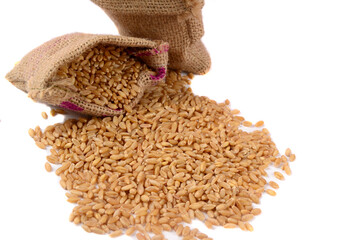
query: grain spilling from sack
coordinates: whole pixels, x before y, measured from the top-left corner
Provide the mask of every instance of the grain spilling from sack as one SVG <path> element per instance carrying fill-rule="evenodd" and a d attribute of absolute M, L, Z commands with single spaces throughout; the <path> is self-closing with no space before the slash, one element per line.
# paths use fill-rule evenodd
<path fill-rule="evenodd" d="M 168 63 L 168 54 L 169 46 L 166 42 L 123 36 L 77 33 L 72 33 L 53 38 L 26 54 L 21 61 L 5 76 L 13 85 L 27 93 L 32 100 L 43 103 L 62 109 L 78 112 L 82 114 L 102 117 L 121 115 L 138 103 L 145 90 L 163 81 L 166 75 Z M 56 112 L 50 113 L 55 116 Z"/>
<path fill-rule="evenodd" d="M 58 166 L 54 171 L 60 178 L 60 185 L 65 189 L 68 202 L 76 204 L 70 216 L 70 221 L 81 225 L 85 231 L 100 234 L 110 234 L 113 238 L 122 234 L 134 235 L 139 239 L 165 239 L 163 231 L 173 231 L 184 239 L 211 239 L 205 234 L 184 225 L 197 218 L 209 228 L 220 226 L 227 228 L 237 227 L 247 231 L 254 231 L 250 221 L 262 211 L 254 205 L 259 204 L 263 194 L 276 195 L 277 183 L 267 181 L 267 171 L 276 161 L 279 168 L 289 164 L 288 156 L 280 155 L 267 129 L 253 126 L 251 131 L 241 130 L 245 118 L 236 115 L 229 107 L 229 101 L 220 104 L 206 97 L 194 95 L 189 87 L 190 81 L 188 76 L 183 76 L 178 72 L 169 71 L 166 83 L 161 83 L 146 92 L 138 104 L 127 114 L 113 117 L 69 119 L 64 122 L 49 126 L 42 132 L 38 127 L 28 132 L 40 148 L 50 147 L 50 154 L 47 158 L 48 162 Z M 276 172 L 275 176 L 280 179 L 284 178 L 280 172 Z"/>
<path fill-rule="evenodd" d="M 108 45 L 99 45 L 86 52 L 73 61 L 60 67 L 56 75 L 56 80 L 70 79 L 74 84 L 81 96 L 89 103 L 93 103 L 101 106 L 105 106 L 114 109 L 129 109 L 132 102 L 140 93 L 141 89 L 137 82 L 140 72 L 148 70 L 146 64 L 141 62 L 133 56 L 128 55 L 126 48 Z"/>

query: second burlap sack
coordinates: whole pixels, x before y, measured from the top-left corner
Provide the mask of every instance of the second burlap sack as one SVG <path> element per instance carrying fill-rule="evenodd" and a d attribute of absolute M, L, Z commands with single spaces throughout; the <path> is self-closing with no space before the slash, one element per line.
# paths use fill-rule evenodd
<path fill-rule="evenodd" d="M 73 33 L 54 38 L 28 53 L 6 76 L 9 81 L 18 88 L 27 93 L 29 97 L 36 101 L 78 112 L 85 114 L 96 116 L 111 116 L 123 114 L 125 109 L 114 109 L 87 102 L 74 85 L 71 79 L 57 79 L 56 76 L 58 69 L 65 64 L 69 63 L 94 47 L 101 45 L 113 45 L 119 47 L 125 47 L 127 51 L 147 65 L 150 70 L 145 70 L 139 73 L 137 80 L 140 90 L 130 105 L 131 108 L 139 101 L 146 89 L 165 79 L 168 60 L 168 43 L 124 36 L 103 35 L 95 34 Z"/>
<path fill-rule="evenodd" d="M 169 55 L 169 67 L 175 69 L 197 74 L 204 74 L 209 71 L 211 64 L 211 59 L 201 39 L 204 34 L 204 30 L 202 18 L 202 9 L 204 5 L 204 0 L 154 0 L 150 1 L 140 0 L 90 0 L 103 9 L 108 16 L 112 19 L 121 35 L 152 39 L 161 40 L 168 42 L 170 46 Z"/>

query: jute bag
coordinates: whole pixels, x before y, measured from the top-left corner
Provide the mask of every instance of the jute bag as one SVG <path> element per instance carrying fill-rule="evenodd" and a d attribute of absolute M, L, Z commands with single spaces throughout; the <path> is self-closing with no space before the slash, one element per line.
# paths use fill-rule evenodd
<path fill-rule="evenodd" d="M 154 0 L 150 1 L 142 0 L 90 0 L 103 9 L 108 16 L 112 19 L 121 35 L 162 40 L 168 42 L 170 47 L 169 54 L 169 68 L 185 71 L 197 74 L 204 74 L 209 71 L 211 64 L 211 59 L 205 47 L 201 41 L 201 39 L 204 34 L 204 30 L 201 11 L 204 5 L 204 0 Z"/>
<path fill-rule="evenodd" d="M 144 90 L 156 84 L 164 79 L 166 75 L 168 59 L 168 43 L 124 36 L 102 35 L 78 33 L 72 33 L 55 38 L 34 49 L 23 58 L 6 77 L 13 85 L 25 92 L 28 93 L 29 97 L 36 101 L 95 116 L 111 116 L 123 114 L 124 109 L 112 109 L 84 101 L 84 99 L 69 79 L 58 80 L 54 77 L 59 67 L 70 62 L 88 50 L 101 44 L 112 45 L 124 47 L 143 62 L 151 69 L 156 72 L 148 70 L 140 72 L 138 79 L 138 84 L 141 90 L 129 106 L 134 107 L 143 95 Z"/>

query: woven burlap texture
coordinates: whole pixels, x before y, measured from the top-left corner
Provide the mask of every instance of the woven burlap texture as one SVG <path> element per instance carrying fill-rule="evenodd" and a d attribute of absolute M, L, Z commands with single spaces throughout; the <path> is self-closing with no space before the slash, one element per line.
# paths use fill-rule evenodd
<path fill-rule="evenodd" d="M 45 43 L 28 53 L 6 76 L 9 81 L 18 88 L 27 93 L 33 100 L 55 106 L 58 106 L 86 114 L 97 116 L 110 116 L 123 114 L 123 109 L 113 110 L 109 108 L 86 102 L 69 79 L 58 80 L 54 77 L 60 66 L 72 61 L 90 49 L 100 44 L 126 47 L 136 56 L 148 65 L 149 69 L 155 70 L 158 74 L 147 70 L 140 73 L 137 81 L 141 89 L 139 95 L 134 99 L 130 105 L 132 107 L 139 101 L 143 94 L 145 89 L 163 80 L 167 69 L 168 57 L 168 43 L 160 41 L 156 41 L 124 36 L 105 35 L 77 33 L 71 33 L 53 39 Z"/>
<path fill-rule="evenodd" d="M 108 16 L 112 19 L 121 35 L 152 39 L 162 40 L 168 42 L 170 47 L 169 54 L 169 68 L 180 70 L 197 74 L 204 74 L 209 71 L 211 64 L 211 60 L 209 54 L 201 40 L 204 34 L 204 30 L 202 18 L 202 9 L 204 5 L 204 0 L 151 0 L 147 1 L 143 0 L 90 0 L 103 9 Z"/>

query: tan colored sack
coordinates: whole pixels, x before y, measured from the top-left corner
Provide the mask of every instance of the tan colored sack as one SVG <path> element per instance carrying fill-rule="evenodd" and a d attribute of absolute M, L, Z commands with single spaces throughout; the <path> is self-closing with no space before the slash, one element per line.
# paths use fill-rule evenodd
<path fill-rule="evenodd" d="M 201 41 L 201 39 L 204 34 L 204 30 L 201 11 L 204 5 L 204 0 L 154 0 L 150 1 L 142 0 L 91 0 L 103 9 L 108 16 L 114 21 L 121 35 L 162 40 L 168 42 L 170 47 L 169 56 L 169 68 L 185 71 L 197 74 L 204 74 L 209 71 L 211 64 L 211 59 L 205 47 Z"/>
<path fill-rule="evenodd" d="M 95 116 L 108 116 L 119 115 L 123 113 L 124 109 L 112 109 L 87 102 L 69 79 L 58 80 L 55 76 L 59 68 L 66 63 L 69 63 L 92 48 L 101 44 L 112 45 L 126 47 L 129 52 L 141 60 L 151 69 L 156 71 L 156 73 L 148 70 L 141 71 L 137 80 L 141 91 L 131 103 L 129 107 L 133 107 L 143 95 L 145 89 L 150 87 L 160 81 L 164 80 L 167 71 L 168 55 L 168 43 L 137 38 L 121 36 L 89 34 L 79 33 L 72 33 L 55 38 L 34 49 L 23 58 L 6 77 L 12 84 L 23 91 L 28 93 L 30 98 L 36 101 Z"/>

